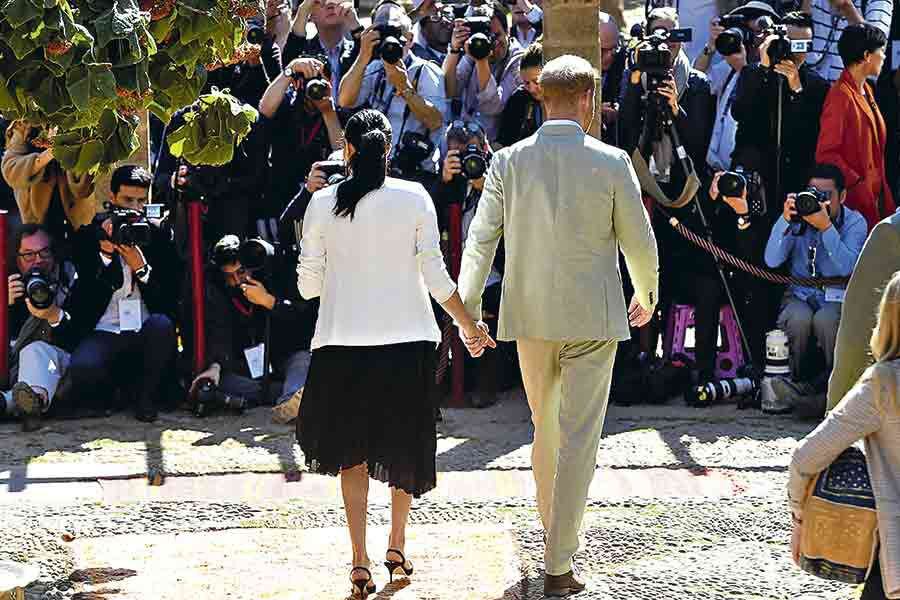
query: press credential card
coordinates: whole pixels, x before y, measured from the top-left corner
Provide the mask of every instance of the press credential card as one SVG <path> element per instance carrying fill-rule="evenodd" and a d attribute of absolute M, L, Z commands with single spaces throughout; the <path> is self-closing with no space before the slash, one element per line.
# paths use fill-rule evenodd
<path fill-rule="evenodd" d="M 256 379 L 262 376 L 264 372 L 264 343 L 259 344 L 259 345 L 245 349 L 244 352 L 252 379 Z"/>
<path fill-rule="evenodd" d="M 141 304 L 140 300 L 134 299 L 123 299 L 119 301 L 119 309 L 120 331 L 140 331 L 142 326 L 141 309 Z"/>
<path fill-rule="evenodd" d="M 825 290 L 825 298 L 826 302 L 834 302 L 843 303 L 845 295 L 845 290 L 840 288 L 835 288 L 827 287 Z"/>

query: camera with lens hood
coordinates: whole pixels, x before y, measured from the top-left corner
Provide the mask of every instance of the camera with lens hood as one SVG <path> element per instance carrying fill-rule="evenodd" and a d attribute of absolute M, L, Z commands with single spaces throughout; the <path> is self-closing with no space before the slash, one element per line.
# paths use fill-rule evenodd
<path fill-rule="evenodd" d="M 492 51 L 496 41 L 496 37 L 491 30 L 491 17 L 481 16 L 470 16 L 465 19 L 465 25 L 469 30 L 470 34 L 467 42 L 468 46 L 468 51 L 472 58 L 476 60 L 482 60 L 488 58 Z"/>
<path fill-rule="evenodd" d="M 56 295 L 56 287 L 44 271 L 38 268 L 32 268 L 23 275 L 23 281 L 25 289 L 25 295 L 34 307 L 41 310 L 46 309 L 53 305 Z"/>
<path fill-rule="evenodd" d="M 795 201 L 796 214 L 792 216 L 792 221 L 798 223 L 803 222 L 803 218 L 818 213 L 821 209 L 821 204 L 828 202 L 831 196 L 830 192 L 819 190 L 811 185 L 807 189 L 796 194 Z"/>
<path fill-rule="evenodd" d="M 720 33 L 716 39 L 715 44 L 716 51 L 723 56 L 730 56 L 739 53 L 742 47 L 751 45 L 753 38 L 753 32 L 746 26 L 747 18 L 742 15 L 735 14 L 721 16 L 718 22 L 719 26 L 723 27 L 724 31 Z"/>
<path fill-rule="evenodd" d="M 484 177 L 490 164 L 490 156 L 483 151 L 481 146 L 474 144 L 469 144 L 460 152 L 461 170 L 462 177 L 467 180 L 475 180 Z"/>
<path fill-rule="evenodd" d="M 401 60 L 403 55 L 404 39 L 402 28 L 400 26 L 383 23 L 374 26 L 374 30 L 379 33 L 380 41 L 373 51 L 372 60 L 383 60 L 390 64 L 395 64 Z"/>

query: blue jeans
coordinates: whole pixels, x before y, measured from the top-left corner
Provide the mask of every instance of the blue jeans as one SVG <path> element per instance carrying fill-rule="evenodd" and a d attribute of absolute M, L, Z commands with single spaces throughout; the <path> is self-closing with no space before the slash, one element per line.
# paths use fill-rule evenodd
<path fill-rule="evenodd" d="M 288 400 L 296 391 L 305 386 L 312 354 L 308 351 L 297 351 L 287 357 L 282 365 L 278 365 L 284 374 L 284 381 L 281 387 L 280 394 L 275 401 L 276 405 Z M 244 397 L 253 405 L 269 405 L 271 400 L 262 398 L 262 378 L 255 379 L 227 372 L 222 375 L 219 385 L 220 390 L 231 395 Z"/>
<path fill-rule="evenodd" d="M 161 314 L 152 314 L 144 323 L 140 332 L 123 332 L 119 334 L 101 331 L 94 331 L 79 343 L 72 354 L 68 372 L 72 382 L 72 394 L 79 408 L 104 408 L 108 403 L 116 386 L 125 386 L 132 390 L 137 385 L 137 400 L 139 409 L 145 412 L 154 410 L 154 400 L 158 393 L 162 379 L 174 356 L 176 339 L 174 324 L 170 318 Z"/>

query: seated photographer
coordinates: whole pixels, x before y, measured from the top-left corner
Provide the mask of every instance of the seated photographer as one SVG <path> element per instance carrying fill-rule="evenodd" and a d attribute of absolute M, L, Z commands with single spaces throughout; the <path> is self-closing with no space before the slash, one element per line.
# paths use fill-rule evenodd
<path fill-rule="evenodd" d="M 543 99 L 539 79 L 543 65 L 543 53 L 542 44 L 538 42 L 531 45 L 527 48 L 522 58 L 520 66 L 520 76 L 522 80 L 522 86 L 512 95 L 503 111 L 496 146 L 503 147 L 511 145 L 534 134 L 543 123 L 545 111 L 542 103 Z"/>
<path fill-rule="evenodd" d="M 340 83 L 339 105 L 345 109 L 355 109 L 363 106 L 377 110 L 387 117 L 391 125 L 393 134 L 390 158 L 392 176 L 422 182 L 423 174 L 434 179 L 437 174 L 437 147 L 440 141 L 446 108 L 443 73 L 437 66 L 412 54 L 412 22 L 398 5 L 386 2 L 381 4 L 373 15 L 373 26 L 362 34 L 360 55 Z"/>
<path fill-rule="evenodd" d="M 455 21 L 450 51 L 443 65 L 446 84 L 446 96 L 454 102 L 450 117 L 478 121 L 486 132 L 491 143 L 497 139 L 502 112 L 508 100 L 521 84 L 519 64 L 524 51 L 518 41 L 509 37 L 506 13 L 498 1 L 470 9 L 471 16 Z"/>
<path fill-rule="evenodd" d="M 813 168 L 808 189 L 798 194 L 789 194 L 784 204 L 783 216 L 773 226 L 765 252 L 765 261 L 770 268 L 777 268 L 787 263 L 793 277 L 850 277 L 867 236 L 866 219 L 858 212 L 844 205 L 847 194 L 845 180 L 839 168 L 828 164 L 819 164 Z M 786 332 L 790 346 L 792 381 L 782 379 L 776 389 L 780 396 L 799 401 L 806 397 L 824 393 L 827 386 L 827 377 L 834 363 L 834 348 L 844 296 L 844 288 L 814 288 L 791 285 L 786 292 L 778 319 L 778 327 Z M 810 339 L 813 335 L 824 354 L 827 372 L 812 378 L 800 369 L 806 360 Z M 821 401 L 824 412 L 824 395 Z"/>
<path fill-rule="evenodd" d="M 602 141 L 619 147 L 618 117 L 623 78 L 625 73 L 628 53 L 622 42 L 618 24 L 610 15 L 604 12 L 599 12 L 599 39 L 601 72 L 602 100 L 601 109 Z"/>
<path fill-rule="evenodd" d="M 677 155 L 665 123 L 673 116 L 672 123 L 694 167 L 702 169 L 698 176 L 703 177 L 705 173 L 703 169 L 713 122 L 713 98 L 705 75 L 691 68 L 680 42 L 666 41 L 670 31 L 678 29 L 678 15 L 672 7 L 651 10 L 646 29 L 653 34 L 637 45 L 621 100 L 618 119 L 619 123 L 620 146 L 630 153 L 639 150 L 651 175 L 669 199 L 679 198 L 689 177 Z M 652 74 L 641 71 L 642 62 L 649 56 L 648 64 L 656 64 L 662 43 L 666 45 L 671 53 L 671 67 L 664 73 L 659 73 L 654 66 Z"/>
<path fill-rule="evenodd" d="M 296 59 L 305 56 L 323 56 L 328 59 L 332 96 L 336 102 L 340 81 L 356 59 L 360 47 L 359 38 L 364 29 L 360 22 L 353 2 L 342 0 L 303 0 L 297 9 L 292 28 L 282 52 L 283 65 L 287 65 Z M 312 38 L 308 37 L 307 25 L 310 21 L 315 25 L 316 33 Z"/>
<path fill-rule="evenodd" d="M 268 191 L 268 204 L 277 215 L 299 191 L 304 177 L 314 162 L 325 159 L 332 151 L 342 148 L 343 134 L 335 107 L 331 86 L 333 79 L 328 62 L 309 57 L 293 59 L 267 89 L 260 104 L 260 113 L 268 145 L 271 149 Z"/>
<path fill-rule="evenodd" d="M 241 241 L 237 236 L 227 235 L 215 244 L 206 274 L 207 300 L 206 304 L 207 366 L 194 380 L 191 386 L 191 397 L 195 396 L 199 384 L 207 379 L 220 392 L 229 396 L 242 399 L 249 405 L 271 405 L 271 399 L 263 397 L 263 363 L 267 320 L 270 328 L 270 364 L 275 377 L 284 384 L 274 390 L 279 404 L 289 401 L 305 384 L 310 362 L 310 344 L 315 326 L 317 311 L 299 297 L 293 271 L 284 256 L 274 256 L 274 248 L 261 240 Z M 293 407 L 294 416 L 299 404 Z"/>
<path fill-rule="evenodd" d="M 84 282 L 77 277 L 75 266 L 71 262 L 58 260 L 52 236 L 43 225 L 29 224 L 21 227 L 15 236 L 16 272 L 8 276 L 9 302 L 9 330 L 14 341 L 10 355 L 10 381 L 15 382 L 11 391 L 4 392 L 0 405 L 0 415 L 23 417 L 26 431 L 38 428 L 40 416 L 50 411 L 59 383 L 69 364 L 72 350 L 84 334 L 84 312 L 78 302 L 84 298 Z M 55 414 L 66 413 L 65 409 L 53 406 Z"/>
<path fill-rule="evenodd" d="M 4 179 L 13 190 L 23 223 L 43 224 L 57 241 L 61 242 L 67 239 L 73 231 L 90 222 L 96 212 L 96 204 L 94 196 L 94 178 L 87 174 L 79 177 L 62 169 L 49 146 L 53 131 L 46 131 L 17 120 L 6 129 L 6 145 L 0 168 Z"/>
<path fill-rule="evenodd" d="M 85 318 L 92 332 L 75 347 L 69 366 L 73 394 L 84 404 L 108 401 L 115 387 L 121 386 L 136 394 L 136 419 L 147 422 L 155 421 L 157 413 L 155 400 L 160 394 L 160 387 L 176 351 L 173 318 L 176 308 L 180 267 L 171 236 L 146 218 L 145 207 L 151 182 L 150 174 L 141 167 L 127 165 L 115 169 L 111 181 L 112 198 L 107 212 L 99 214 L 91 224 L 79 229 L 73 240 L 74 261 L 81 277 L 90 282 L 90 298 L 85 300 Z"/>
<path fill-rule="evenodd" d="M 449 204 L 462 202 L 462 243 L 464 248 L 468 235 L 468 231 L 477 209 L 491 157 L 491 150 L 484 131 L 475 121 L 454 121 L 448 128 L 446 134 L 446 155 L 442 165 L 441 186 L 437 197 L 440 216 Z M 465 356 L 467 390 L 469 404 L 477 409 L 495 404 L 506 380 L 504 369 L 507 362 L 501 349 L 504 345 L 499 343 L 498 351 L 487 353 L 477 359 Z M 489 276 L 483 296 L 481 320 L 487 324 L 493 337 L 497 330 L 504 260 L 502 241 Z"/>
<path fill-rule="evenodd" d="M 526 48 L 540 38 L 543 32 L 543 11 L 541 6 L 528 0 L 514 0 L 514 3 L 507 0 L 507 4 L 511 6 L 512 18 L 513 23 L 510 32 L 511 37 L 517 40 L 522 47 Z"/>
<path fill-rule="evenodd" d="M 449 5 L 445 6 L 441 5 L 435 6 L 432 1 L 432 8 L 418 22 L 418 26 L 414 28 L 414 41 L 411 52 L 419 58 L 437 65 L 441 70 L 452 36 L 454 21 L 453 7 Z"/>
<path fill-rule="evenodd" d="M 808 45 L 813 35 L 813 24 L 809 15 L 802 13 L 790 13 L 782 19 L 786 36 L 769 35 L 760 46 L 760 64 L 747 66 L 741 72 L 731 110 L 732 116 L 737 122 L 733 160 L 747 169 L 759 172 L 763 178 L 766 190 L 769 218 L 773 221 L 778 217 L 779 209 L 776 192 L 777 149 L 780 138 L 781 146 L 781 191 L 786 192 L 797 192 L 805 185 L 807 176 L 814 164 L 815 149 L 819 134 L 819 120 L 829 86 L 827 82 L 806 64 L 807 53 L 803 52 L 791 52 L 791 44 Z M 781 94 L 781 117 L 778 113 L 779 90 Z M 771 55 L 782 59 L 773 63 Z"/>

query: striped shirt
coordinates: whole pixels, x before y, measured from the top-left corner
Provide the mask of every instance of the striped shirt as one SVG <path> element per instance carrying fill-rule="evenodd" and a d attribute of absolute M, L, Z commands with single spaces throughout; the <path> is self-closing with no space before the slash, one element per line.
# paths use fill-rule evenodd
<path fill-rule="evenodd" d="M 823 77 L 831 83 L 835 82 L 840 76 L 844 66 L 838 52 L 838 42 L 848 23 L 846 19 L 838 15 L 833 14 L 829 0 L 812 0 L 812 16 L 814 23 L 813 51 L 807 56 L 807 62 Z M 863 17 L 866 22 L 876 27 L 889 37 L 893 10 L 892 0 L 853 0 L 854 5 Z"/>

